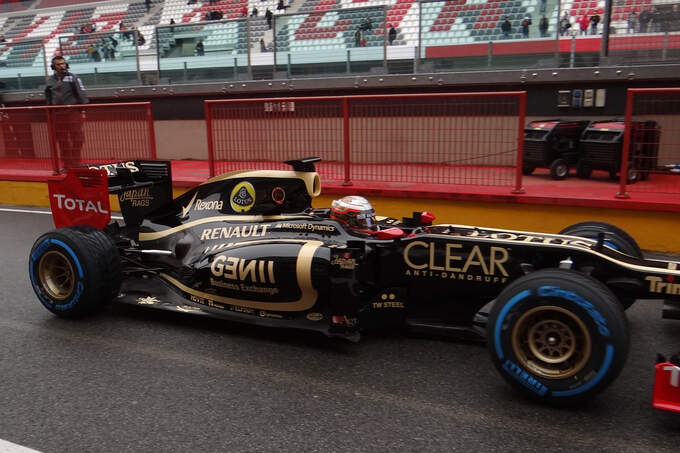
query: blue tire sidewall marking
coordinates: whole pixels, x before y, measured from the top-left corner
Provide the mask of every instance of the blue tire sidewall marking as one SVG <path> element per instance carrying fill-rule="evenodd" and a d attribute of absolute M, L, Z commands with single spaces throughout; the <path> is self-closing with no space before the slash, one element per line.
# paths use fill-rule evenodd
<path fill-rule="evenodd" d="M 605 240 L 604 243 L 604 245 L 615 250 L 619 250 L 618 246 L 617 246 L 611 242 Z"/>
<path fill-rule="evenodd" d="M 608 343 L 605 348 L 605 356 L 601 367 L 596 376 L 585 384 L 573 389 L 561 391 L 551 391 L 552 396 L 559 397 L 568 397 L 580 394 L 589 390 L 599 383 L 605 376 L 610 368 L 613 360 L 615 349 L 613 345 Z M 533 293 L 529 290 L 524 290 L 511 298 L 502 309 L 494 327 L 494 342 L 496 353 L 499 359 L 503 359 L 504 355 L 500 339 L 502 324 L 509 311 L 518 303 Z"/>
<path fill-rule="evenodd" d="M 71 308 L 80 297 L 84 289 L 81 281 L 78 282 L 74 295 L 68 303 L 59 305 L 54 304 L 51 300 L 45 298 L 38 284 L 36 283 L 34 273 L 35 262 L 51 244 L 57 245 L 64 249 L 71 257 L 77 268 L 79 278 L 82 280 L 84 274 L 81 264 L 72 248 L 62 241 L 57 239 L 47 239 L 39 245 L 31 256 L 29 266 L 30 279 L 36 293 L 43 304 L 50 308 L 61 310 L 65 310 Z"/>
<path fill-rule="evenodd" d="M 579 394 L 589 390 L 602 380 L 611 366 L 614 354 L 614 346 L 611 344 L 607 344 L 606 347 L 604 362 L 602 366 L 594 378 L 587 383 L 574 389 L 562 391 L 553 391 L 551 395 L 558 397 L 567 397 Z"/>
<path fill-rule="evenodd" d="M 533 293 L 529 290 L 525 290 L 513 296 L 505 305 L 501 310 L 495 325 L 494 328 L 494 342 L 496 353 L 499 359 L 503 359 L 504 355 L 501 343 L 501 331 L 502 325 L 507 314 L 512 308 L 515 305 L 522 300 L 528 297 Z"/>

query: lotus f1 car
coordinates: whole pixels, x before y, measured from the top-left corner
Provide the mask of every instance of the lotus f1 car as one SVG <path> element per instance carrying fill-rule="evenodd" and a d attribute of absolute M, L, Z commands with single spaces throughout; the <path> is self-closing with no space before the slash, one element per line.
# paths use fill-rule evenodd
<path fill-rule="evenodd" d="M 401 220 L 362 215 L 364 228 L 355 229 L 330 209 L 312 208 L 312 199 L 320 193 L 320 179 L 314 168 L 317 157 L 288 161 L 293 170 L 233 172 L 212 178 L 172 200 L 170 166 L 167 162 L 136 161 L 105 166 L 101 169 L 71 169 L 63 181 L 50 182 L 50 196 L 56 229 L 39 237 L 30 252 L 29 269 L 32 285 L 43 306 L 60 317 L 80 317 L 94 312 L 112 301 L 260 325 L 316 330 L 329 336 L 358 340 L 360 334 L 375 329 L 401 329 L 487 340 L 492 361 L 507 382 L 529 395 L 552 404 L 584 401 L 607 387 L 622 369 L 629 350 L 629 334 L 624 310 L 637 299 L 665 299 L 665 313 L 676 318 L 680 309 L 680 263 L 644 259 L 635 241 L 620 229 L 597 221 L 568 226 L 559 235 L 450 224 L 432 224 L 433 215 L 420 212 Z M 110 222 L 109 193 L 117 194 L 124 222 Z"/>

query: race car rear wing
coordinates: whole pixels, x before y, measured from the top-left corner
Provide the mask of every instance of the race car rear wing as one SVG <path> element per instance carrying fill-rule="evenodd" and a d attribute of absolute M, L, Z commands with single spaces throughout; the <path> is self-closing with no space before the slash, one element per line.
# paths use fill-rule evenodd
<path fill-rule="evenodd" d="M 171 201 L 172 197 L 172 182 L 170 161 L 143 161 L 139 160 L 91 166 L 84 168 L 70 168 L 64 178 L 49 180 L 50 201 L 55 227 L 61 227 L 75 225 L 91 225 L 102 230 L 110 221 L 109 193 L 117 195 L 121 211 L 126 225 L 139 225 L 145 214 Z"/>
<path fill-rule="evenodd" d="M 169 161 L 157 161 L 138 160 L 87 167 L 91 169 L 102 169 L 107 172 L 108 180 L 108 192 L 117 195 L 121 211 L 126 225 L 138 225 L 142 220 L 145 214 L 159 207 L 172 200 L 172 186 L 171 165 Z"/>

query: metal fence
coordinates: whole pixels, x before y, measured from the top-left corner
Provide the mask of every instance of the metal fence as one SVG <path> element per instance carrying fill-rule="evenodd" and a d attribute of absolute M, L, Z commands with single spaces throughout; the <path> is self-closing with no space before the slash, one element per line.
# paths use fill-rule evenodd
<path fill-rule="evenodd" d="M 205 111 L 211 176 L 222 172 L 250 168 L 266 169 L 283 168 L 281 162 L 305 155 L 322 157 L 318 170 L 325 180 L 378 187 L 388 183 L 420 184 L 453 186 L 458 185 L 506 186 L 513 191 L 521 191 L 521 155 L 525 114 L 525 92 L 437 94 L 282 98 L 205 101 Z"/>
<path fill-rule="evenodd" d="M 55 172 L 62 168 L 90 164 L 104 163 L 139 158 L 156 159 L 156 148 L 151 104 L 147 102 L 140 103 L 96 104 L 65 106 L 17 107 L 0 109 L 0 170 L 10 170 L 15 173 L 43 173 L 47 171 Z"/>
<path fill-rule="evenodd" d="M 622 153 L 621 171 L 619 197 L 629 197 L 628 192 L 680 194 L 680 88 L 650 88 L 646 89 L 628 89 L 625 118 L 625 131 L 623 139 L 623 150 L 629 150 Z"/>

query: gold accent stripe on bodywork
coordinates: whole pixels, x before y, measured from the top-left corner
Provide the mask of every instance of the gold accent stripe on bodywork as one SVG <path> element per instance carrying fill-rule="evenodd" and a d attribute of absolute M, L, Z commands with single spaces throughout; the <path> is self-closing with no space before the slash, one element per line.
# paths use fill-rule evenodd
<path fill-rule="evenodd" d="M 262 178 L 285 179 L 299 179 L 304 182 L 308 193 L 311 197 L 317 197 L 320 193 L 320 178 L 317 172 L 298 172 L 287 170 L 239 170 L 212 177 L 200 185 L 231 179 L 242 178 Z"/>
<path fill-rule="evenodd" d="M 296 273 L 298 286 L 301 292 L 301 296 L 298 300 L 290 302 L 281 302 L 261 301 L 233 298 L 211 294 L 193 289 L 185 285 L 176 279 L 164 273 L 158 275 L 177 288 L 189 294 L 218 302 L 261 310 L 280 311 L 304 311 L 314 306 L 318 295 L 317 291 L 313 287 L 311 275 L 312 260 L 316 251 L 323 243 L 319 241 L 306 241 L 299 250 L 296 265 Z"/>
<path fill-rule="evenodd" d="M 282 220 L 308 220 L 313 217 L 309 215 L 294 214 L 296 215 L 226 215 L 203 218 L 161 231 L 148 233 L 139 232 L 139 242 L 156 240 L 183 230 L 207 223 L 218 222 L 239 222 L 239 224 L 270 222 Z"/>

